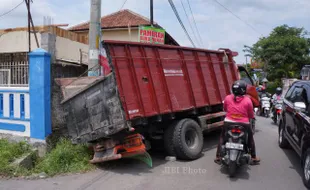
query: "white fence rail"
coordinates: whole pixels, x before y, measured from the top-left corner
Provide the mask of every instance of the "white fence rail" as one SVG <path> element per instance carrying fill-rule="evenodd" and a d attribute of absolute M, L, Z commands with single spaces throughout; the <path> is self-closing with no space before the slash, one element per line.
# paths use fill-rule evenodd
<path fill-rule="evenodd" d="M 0 122 L 1 128 L 0 133 L 9 133 L 11 134 L 13 130 L 15 135 L 24 136 L 30 136 L 30 106 L 29 87 L 0 87 Z"/>
<path fill-rule="evenodd" d="M 1 83 L 8 83 L 3 85 L 0 84 L 0 139 L 3 134 L 10 136 L 18 136 L 29 139 L 30 141 L 37 142 L 41 142 L 46 140 L 46 137 L 52 133 L 51 120 L 51 55 L 43 49 L 39 48 L 30 53 L 14 53 L 0 54 L 0 68 L 3 72 L 2 77 L 0 76 Z M 10 76 L 6 75 L 10 72 Z M 28 81 L 30 81 L 28 88 Z M 28 60 L 28 56 L 29 54 L 29 62 Z M 28 62 L 30 66 L 28 68 Z"/>

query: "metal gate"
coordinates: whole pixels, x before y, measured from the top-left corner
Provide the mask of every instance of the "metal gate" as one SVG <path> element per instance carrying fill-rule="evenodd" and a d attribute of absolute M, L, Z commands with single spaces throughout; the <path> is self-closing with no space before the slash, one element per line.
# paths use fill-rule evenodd
<path fill-rule="evenodd" d="M 28 86 L 29 73 L 28 54 L 27 52 L 21 52 L 17 53 L 1 53 L 0 56 L 0 86 Z"/>

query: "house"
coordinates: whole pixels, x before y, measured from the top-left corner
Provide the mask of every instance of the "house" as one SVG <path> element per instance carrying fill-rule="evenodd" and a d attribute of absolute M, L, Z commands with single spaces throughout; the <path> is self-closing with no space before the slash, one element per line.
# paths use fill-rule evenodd
<path fill-rule="evenodd" d="M 84 68 L 87 68 L 88 60 L 88 46 L 87 41 L 75 33 L 62 29 L 57 26 L 50 25 L 48 26 L 38 26 L 34 27 L 35 33 L 31 28 L 30 49 L 32 51 L 37 48 L 37 41 L 39 46 L 52 54 L 53 70 L 53 76 L 58 77 L 62 77 L 66 76 L 68 77 L 77 75 L 83 72 Z M 29 66 L 28 60 L 29 44 L 28 39 L 29 35 L 27 27 L 20 27 L 18 28 L 0 29 L 0 86 L 28 86 Z M 36 39 L 34 34 L 34 33 L 36 34 Z"/>
<path fill-rule="evenodd" d="M 83 70 L 88 64 L 88 44 L 89 22 L 85 22 L 66 29 L 61 29 L 58 25 L 38 26 L 31 28 L 31 32 L 30 45 L 28 41 L 29 35 L 27 27 L 12 28 L 0 30 L 0 85 L 9 85 L 7 84 L 26 86 L 28 85 L 28 57 L 29 45 L 31 50 L 37 49 L 37 42 L 40 47 L 46 50 L 52 54 L 52 60 L 55 72 L 53 72 L 55 77 L 67 77 L 74 76 L 72 67 L 83 68 L 79 70 Z M 108 15 L 101 18 L 101 25 L 104 40 L 112 40 L 140 42 L 141 37 L 139 32 L 140 26 L 150 26 L 150 20 L 138 14 L 126 9 Z M 160 37 L 160 42 L 169 45 L 180 46 L 172 37 L 169 33 L 165 32 L 165 35 Z M 164 30 L 163 28 L 155 22 L 153 27 Z M 62 71 L 67 69 L 66 74 Z M 37 41 L 34 34 L 34 33 L 36 33 Z M 143 32 L 151 32 L 145 30 Z M 71 67 L 67 66 L 64 65 L 71 65 Z M 78 73 L 82 73 L 79 71 L 75 72 Z M 61 65 L 56 67 L 56 65 Z"/>
<path fill-rule="evenodd" d="M 139 26 L 151 26 L 149 19 L 134 12 L 126 9 L 107 15 L 101 18 L 101 28 L 103 32 L 103 40 L 113 40 L 126 41 L 139 42 Z M 83 36 L 88 40 L 89 26 L 89 22 L 85 22 L 68 28 L 68 30 L 77 33 L 81 36 Z M 173 38 L 170 34 L 166 32 L 165 37 L 164 43 L 170 45 L 175 45 L 180 46 Z M 154 27 L 163 29 L 162 27 L 155 22 Z"/>
<path fill-rule="evenodd" d="M 27 27 L 9 28 L 0 30 L 0 54 L 9 53 L 24 53 L 29 51 L 29 45 L 31 50 L 38 48 L 37 46 L 36 39 L 34 33 L 35 33 L 38 41 L 39 46 L 48 51 L 54 55 L 58 61 L 81 64 L 79 63 L 87 64 L 88 60 L 87 53 L 88 55 L 88 46 L 87 42 L 83 37 L 73 32 L 71 32 L 53 25 L 48 25 L 44 26 L 38 26 L 34 27 L 35 32 L 31 29 L 31 40 L 29 44 L 28 39 L 29 35 Z M 53 42 L 53 48 L 47 43 L 49 42 Z"/>

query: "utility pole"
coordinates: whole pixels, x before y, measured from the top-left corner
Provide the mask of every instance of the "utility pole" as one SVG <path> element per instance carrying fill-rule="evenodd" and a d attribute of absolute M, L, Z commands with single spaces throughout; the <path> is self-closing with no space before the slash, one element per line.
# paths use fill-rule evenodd
<path fill-rule="evenodd" d="M 31 25 L 30 19 L 30 15 L 31 17 L 30 12 L 30 0 L 25 0 L 26 5 L 28 14 L 28 44 L 29 52 L 31 52 L 31 28 L 30 23 Z"/>
<path fill-rule="evenodd" d="M 29 37 L 28 35 L 29 39 L 28 38 L 29 42 L 29 53 L 31 50 L 31 24 L 32 26 L 32 30 L 34 31 L 32 31 L 34 34 L 36 42 L 38 48 L 40 47 L 39 44 L 39 43 L 35 29 L 35 28 L 32 18 L 30 10 L 30 0 L 25 0 L 26 5 L 28 13 L 28 29 Z M 31 1 L 32 3 L 32 0 Z"/>
<path fill-rule="evenodd" d="M 154 22 L 153 19 L 153 0 L 150 0 L 150 19 L 151 25 L 152 27 Z"/>
<path fill-rule="evenodd" d="M 99 44 L 101 40 L 100 38 L 101 18 L 101 0 L 91 0 L 90 18 L 89 33 L 89 53 L 88 72 L 88 76 L 99 76 L 100 72 L 99 57 Z"/>

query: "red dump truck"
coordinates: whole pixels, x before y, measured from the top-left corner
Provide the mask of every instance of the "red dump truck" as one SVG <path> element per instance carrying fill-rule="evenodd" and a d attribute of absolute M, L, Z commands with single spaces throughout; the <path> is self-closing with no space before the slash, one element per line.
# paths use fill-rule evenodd
<path fill-rule="evenodd" d="M 249 85 L 248 90 L 255 106 L 258 106 L 258 97 L 252 79 L 243 67 L 235 64 L 233 57 L 239 54 L 228 49 L 221 49 L 217 51 L 174 46 L 158 45 L 113 41 L 105 41 L 103 46 L 106 52 L 111 72 L 105 76 L 56 79 L 57 84 L 61 87 L 63 98 L 62 104 L 65 114 L 65 119 L 69 135 L 74 143 L 92 143 L 94 151 L 94 157 L 90 162 L 95 163 L 136 155 L 145 154 L 150 145 L 157 144 L 153 142 L 162 142 L 167 154 L 182 159 L 197 159 L 201 154 L 203 147 L 203 131 L 209 131 L 221 127 L 225 115 L 223 111 L 222 102 L 226 95 L 230 94 L 232 82 L 243 77 Z"/>

